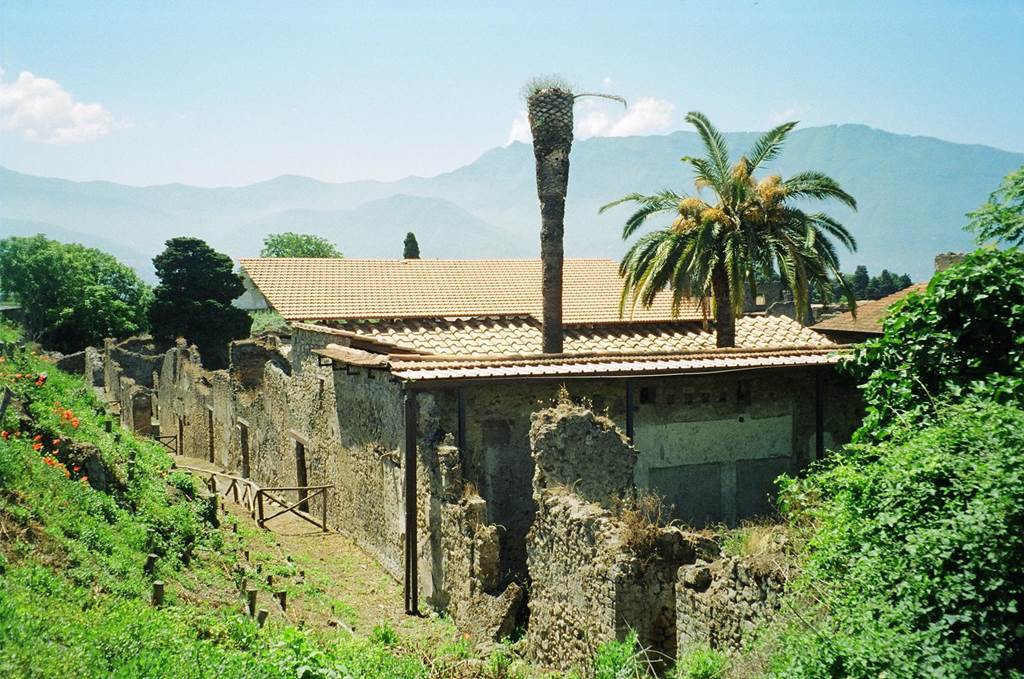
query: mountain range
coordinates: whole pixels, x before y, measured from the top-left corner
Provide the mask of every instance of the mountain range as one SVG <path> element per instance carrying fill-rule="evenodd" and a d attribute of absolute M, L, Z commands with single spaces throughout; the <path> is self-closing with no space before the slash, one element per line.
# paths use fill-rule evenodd
<path fill-rule="evenodd" d="M 317 234 L 330 239 L 349 257 L 381 258 L 401 256 L 404 234 L 416 232 L 423 258 L 536 257 L 539 251 L 539 214 L 531 146 L 517 143 L 488 151 L 466 166 L 432 177 L 410 177 L 391 182 L 365 181 L 331 183 L 289 175 L 241 187 L 202 188 L 178 184 L 137 187 L 102 181 L 79 182 L 26 175 L 0 166 L 0 236 L 42 233 L 59 240 L 80 242 L 113 253 L 152 281 L 151 259 L 169 237 L 195 235 L 235 258 L 257 255 L 265 235 L 286 230 Z M 769 171 L 786 174 L 813 169 L 831 174 L 859 201 L 856 213 L 838 204 L 825 208 L 851 229 L 860 246 L 855 254 L 843 253 L 844 271 L 864 263 L 873 273 L 885 268 L 926 281 L 934 254 L 971 248 L 971 237 L 963 231 L 964 214 L 980 205 L 1008 172 L 1024 164 L 1024 154 L 924 137 L 895 134 L 856 124 L 797 129 Z M 702 152 L 695 133 L 679 131 L 667 135 L 587 139 L 574 143 L 566 215 L 565 244 L 567 257 L 620 257 L 628 246 L 619 235 L 630 208 L 623 206 L 598 216 L 598 207 L 631 191 L 650 193 L 666 188 L 692 192 L 692 177 L 679 158 Z M 725 136 L 734 154 L 749 148 L 757 133 L 732 133 Z"/>

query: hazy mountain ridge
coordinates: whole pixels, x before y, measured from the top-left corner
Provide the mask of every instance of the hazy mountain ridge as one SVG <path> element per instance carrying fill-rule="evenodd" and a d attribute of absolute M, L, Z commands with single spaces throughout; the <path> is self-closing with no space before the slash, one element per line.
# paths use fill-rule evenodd
<path fill-rule="evenodd" d="M 236 257 L 258 253 L 264 234 L 285 230 L 310 231 L 333 240 L 348 257 L 399 256 L 405 232 L 416 231 L 424 257 L 537 256 L 539 219 L 531 147 L 518 143 L 485 152 L 473 163 L 434 177 L 411 177 L 392 182 L 363 181 L 336 184 L 290 175 L 240 187 L 199 188 L 180 184 L 134 187 L 104 181 L 80 182 L 29 176 L 0 167 L 0 236 L 23 232 L 27 221 L 53 226 L 55 238 L 74 236 L 119 244 L 123 250 L 153 257 L 168 237 L 194 234 Z M 1009 171 L 1024 164 L 1024 155 L 983 146 L 956 144 L 932 138 L 893 134 L 857 124 L 797 129 L 773 169 L 785 175 L 810 168 L 832 174 L 859 200 L 857 213 L 835 204 L 826 208 L 850 227 L 861 245 L 858 254 L 844 256 L 845 269 L 864 262 L 873 272 L 888 267 L 924 280 L 931 272 L 931 257 L 937 252 L 970 248 L 970 237 L 962 231 L 964 213 L 978 206 Z M 619 237 L 627 206 L 599 216 L 599 206 L 631 191 L 652 192 L 666 187 L 689 191 L 693 183 L 679 157 L 701 153 L 697 135 L 682 131 L 660 136 L 587 139 L 574 143 L 566 217 L 566 255 L 619 257 L 626 247 Z M 735 155 L 749 147 L 757 133 L 733 133 L 725 135 Z"/>

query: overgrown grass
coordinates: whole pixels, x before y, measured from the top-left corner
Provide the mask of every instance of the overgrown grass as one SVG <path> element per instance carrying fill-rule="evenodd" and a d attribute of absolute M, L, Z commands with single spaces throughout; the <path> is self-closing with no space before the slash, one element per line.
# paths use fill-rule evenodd
<path fill-rule="evenodd" d="M 0 439 L 0 676 L 9 677 L 390 677 L 425 677 L 428 670 L 418 657 L 393 653 L 385 641 L 323 636 L 273 624 L 262 629 L 236 607 L 200 600 L 185 584 L 208 585 L 221 596 L 231 588 L 233 557 L 224 551 L 224 535 L 202 519 L 207 506 L 195 499 L 189 477 L 169 473 L 170 459 L 153 444 L 104 432 L 100 405 L 81 380 L 63 374 L 25 350 L 0 363 L 0 385 L 14 387 L 18 397 L 0 424 L 5 435 Z M 106 490 L 97 490 L 70 456 L 84 444 L 94 445 L 103 462 Z M 153 578 L 168 582 L 165 606 L 156 609 L 148 603 Z M 143 572 L 147 553 L 160 555 L 153 575 Z M 188 569 L 181 562 L 186 549 L 196 552 Z"/>

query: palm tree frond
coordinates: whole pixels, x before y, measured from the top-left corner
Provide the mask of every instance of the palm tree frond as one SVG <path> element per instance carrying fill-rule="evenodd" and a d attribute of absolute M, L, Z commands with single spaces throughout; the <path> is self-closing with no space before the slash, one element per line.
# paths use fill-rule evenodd
<path fill-rule="evenodd" d="M 751 171 L 757 170 L 762 163 L 771 161 L 776 158 L 787 135 L 798 124 L 798 120 L 784 123 L 763 134 L 755 143 L 750 152 L 749 161 L 751 165 Z"/>

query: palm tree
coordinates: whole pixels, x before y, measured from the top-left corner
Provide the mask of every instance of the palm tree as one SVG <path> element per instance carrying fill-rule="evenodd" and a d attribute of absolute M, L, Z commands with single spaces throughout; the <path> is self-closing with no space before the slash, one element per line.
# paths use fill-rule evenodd
<path fill-rule="evenodd" d="M 642 235 L 630 248 L 619 265 L 624 281 L 619 313 L 624 313 L 627 301 L 649 307 L 658 293 L 666 288 L 672 290 L 673 313 L 677 313 L 683 298 L 712 299 L 718 347 L 735 347 L 735 318 L 741 313 L 747 285 L 756 294 L 755 277 L 779 274 L 793 293 L 799 317 L 808 314 L 811 288 L 830 296 L 832 278 L 838 280 L 852 308 L 856 300 L 839 273 L 839 263 L 832 237 L 854 252 L 856 241 L 844 226 L 824 212 L 807 212 L 793 204 L 798 201 L 834 199 L 856 210 L 856 201 L 834 180 L 821 172 L 805 171 L 786 179 L 774 173 L 757 180 L 754 175 L 761 165 L 776 158 L 789 132 L 798 124 L 787 122 L 761 135 L 748 155 L 731 164 L 724 138 L 703 114 L 691 111 L 685 119 L 695 126 L 706 150 L 705 157 L 683 157 L 695 172 L 696 195 L 688 196 L 667 190 L 651 195 L 634 193 L 601 207 L 601 212 L 626 202 L 638 203 L 639 207 L 626 221 L 622 239 L 627 240 L 650 218 L 667 212 L 676 215 L 670 226 Z M 706 189 L 712 194 L 708 201 L 701 196 Z"/>
<path fill-rule="evenodd" d="M 535 154 L 537 187 L 541 210 L 542 322 L 543 352 L 548 353 L 562 353 L 564 340 L 562 321 L 562 277 L 563 263 L 564 207 L 568 184 L 569 156 L 573 139 L 573 106 L 576 99 L 583 96 L 596 96 L 617 100 L 625 105 L 625 99 L 611 95 L 588 93 L 574 94 L 570 85 L 558 77 L 542 77 L 529 82 L 524 89 Z"/>

